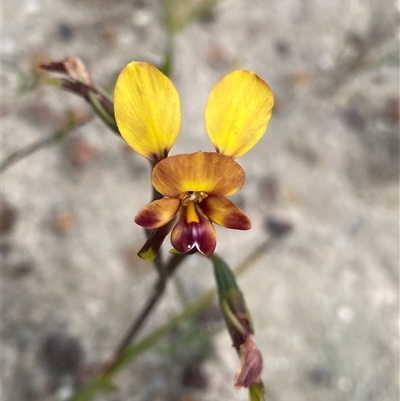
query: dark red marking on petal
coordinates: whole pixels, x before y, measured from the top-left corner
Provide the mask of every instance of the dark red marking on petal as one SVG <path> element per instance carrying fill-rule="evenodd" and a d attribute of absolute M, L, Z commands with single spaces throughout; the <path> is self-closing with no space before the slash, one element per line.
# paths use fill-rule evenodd
<path fill-rule="evenodd" d="M 176 198 L 163 198 L 154 201 L 150 203 L 145 206 L 139 211 L 135 217 L 135 222 L 139 225 L 148 229 L 155 229 L 163 226 L 173 219 L 176 215 L 180 206 L 180 200 Z"/>
<path fill-rule="evenodd" d="M 199 223 L 193 222 L 187 224 L 185 207 L 183 209 L 181 215 L 171 234 L 171 243 L 180 253 L 187 253 L 191 251 L 196 247 L 200 252 L 209 257 L 213 254 L 216 246 L 216 233 L 212 224 L 208 218 L 201 213 L 199 213 Z"/>

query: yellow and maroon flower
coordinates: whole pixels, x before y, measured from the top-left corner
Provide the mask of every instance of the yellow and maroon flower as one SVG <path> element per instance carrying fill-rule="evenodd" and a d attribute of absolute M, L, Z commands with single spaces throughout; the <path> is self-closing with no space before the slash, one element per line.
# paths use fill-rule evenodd
<path fill-rule="evenodd" d="M 152 65 L 140 62 L 132 62 L 125 67 L 117 80 L 114 103 L 116 121 L 122 137 L 138 153 L 151 161 L 154 165 L 152 173 L 152 185 L 164 197 L 148 204 L 136 214 L 135 223 L 153 231 L 138 255 L 149 261 L 154 258 L 165 238 L 172 229 L 171 242 L 174 248 L 181 253 L 198 251 L 210 257 L 216 248 L 216 234 L 212 222 L 228 228 L 244 230 L 250 229 L 251 223 L 247 216 L 226 197 L 235 194 L 244 185 L 245 172 L 234 159 L 243 155 L 255 145 L 264 134 L 270 118 L 273 105 L 273 95 L 268 85 L 253 72 L 241 70 L 232 72 L 219 81 L 210 93 L 205 110 L 206 131 L 217 152 L 199 152 L 166 157 L 179 134 L 181 126 L 180 98 L 171 81 Z"/>

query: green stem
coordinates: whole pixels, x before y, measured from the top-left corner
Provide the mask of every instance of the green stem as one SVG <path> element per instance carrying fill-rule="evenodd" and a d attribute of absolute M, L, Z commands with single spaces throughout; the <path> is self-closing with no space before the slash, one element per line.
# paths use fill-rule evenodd
<path fill-rule="evenodd" d="M 225 300 L 221 300 L 221 306 L 223 313 L 225 317 L 229 322 L 240 334 L 244 335 L 246 334 L 246 330 L 236 317 L 232 311 L 227 301 Z"/>
<path fill-rule="evenodd" d="M 12 165 L 25 158 L 40 150 L 45 147 L 55 144 L 62 140 L 72 131 L 76 128 L 85 124 L 91 119 L 87 116 L 77 122 L 73 111 L 68 111 L 66 114 L 67 121 L 62 128 L 61 128 L 52 135 L 43 139 L 41 139 L 25 147 L 11 153 L 5 157 L 2 161 L 0 165 L 0 173 L 4 172 L 8 168 Z"/>
<path fill-rule="evenodd" d="M 153 288 L 153 293 L 148 299 L 138 316 L 135 319 L 116 349 L 111 360 L 107 365 L 104 372 L 106 376 L 111 372 L 115 370 L 115 366 L 118 366 L 120 360 L 123 356 L 126 349 L 136 336 L 140 329 L 156 306 L 160 300 L 165 290 L 167 281 L 179 265 L 185 259 L 186 255 L 172 255 L 168 263 L 165 268 L 163 275 L 159 275 L 158 279 Z"/>
<path fill-rule="evenodd" d="M 162 249 L 160 249 L 156 256 L 151 262 L 155 265 L 156 269 L 160 276 L 165 276 L 165 266 L 162 260 Z M 157 200 L 163 198 L 163 195 L 161 194 L 152 186 L 152 201 Z M 145 229 L 146 234 L 147 238 L 148 238 L 152 230 L 149 230 Z M 153 163 L 152 165 L 152 169 L 154 167 Z"/>
<path fill-rule="evenodd" d="M 161 70 L 167 77 L 171 77 L 173 69 L 174 61 L 174 32 L 173 19 L 172 15 L 173 11 L 171 5 L 171 0 L 165 0 L 164 5 L 165 26 L 166 38 L 166 44 L 164 54 L 164 60 L 162 65 Z"/>
<path fill-rule="evenodd" d="M 113 368 L 108 371 L 107 376 L 113 375 L 119 371 L 124 366 L 130 362 L 134 358 L 143 352 L 149 349 L 163 337 L 173 329 L 200 311 L 210 303 L 214 298 L 216 294 L 216 290 L 211 290 L 186 308 L 183 312 L 172 319 L 141 341 L 131 347 L 127 348 L 122 354 L 118 362 L 114 364 Z"/>
<path fill-rule="evenodd" d="M 131 347 L 127 346 L 123 349 L 119 347 L 119 352 L 100 377 L 98 376 L 93 379 L 88 383 L 77 391 L 73 401 L 87 401 L 93 398 L 95 393 L 103 390 L 100 384 L 108 383 L 118 371 L 142 353 L 153 347 L 160 339 L 180 324 L 195 315 L 212 302 L 217 293 L 215 289 L 211 289 L 196 301 L 186 307 L 184 311 L 159 328 L 142 340 Z M 243 274 L 271 249 L 275 243 L 275 239 L 270 239 L 261 244 L 250 254 L 246 258 L 234 271 L 235 275 L 239 276 Z M 185 255 L 173 255 L 168 264 L 168 271 L 172 273 L 182 261 Z M 83 398 L 82 394 L 89 394 L 91 395 Z M 134 336 L 128 341 L 130 342 Z"/>
<path fill-rule="evenodd" d="M 106 109 L 99 99 L 97 94 L 89 90 L 88 95 L 89 103 L 92 107 L 96 113 L 103 121 L 112 131 L 120 136 L 122 136 L 121 135 L 117 126 L 116 123 L 114 116 L 109 113 L 109 110 L 106 110 Z M 107 101 L 109 100 L 107 97 Z"/>

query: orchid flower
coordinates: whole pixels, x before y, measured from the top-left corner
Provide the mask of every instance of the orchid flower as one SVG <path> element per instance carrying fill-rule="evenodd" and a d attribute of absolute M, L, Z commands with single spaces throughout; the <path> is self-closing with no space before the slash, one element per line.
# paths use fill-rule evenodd
<path fill-rule="evenodd" d="M 163 197 L 144 206 L 136 215 L 135 222 L 142 227 L 152 230 L 139 255 L 146 260 L 153 260 L 165 238 L 171 232 L 171 245 L 181 254 L 199 251 L 210 258 L 216 248 L 216 234 L 213 223 L 232 229 L 247 230 L 251 228 L 250 219 L 227 197 L 238 192 L 245 182 L 245 172 L 234 159 L 243 155 L 253 147 L 264 134 L 271 116 L 274 100 L 272 92 L 268 85 L 252 71 L 238 70 L 228 74 L 218 82 L 209 95 L 205 110 L 206 130 L 216 152 L 200 152 L 167 156 L 177 138 L 181 128 L 180 97 L 171 81 L 154 66 L 143 62 L 131 62 L 121 72 L 117 81 L 114 97 L 115 118 L 122 137 L 133 150 L 153 163 L 151 183 Z"/>

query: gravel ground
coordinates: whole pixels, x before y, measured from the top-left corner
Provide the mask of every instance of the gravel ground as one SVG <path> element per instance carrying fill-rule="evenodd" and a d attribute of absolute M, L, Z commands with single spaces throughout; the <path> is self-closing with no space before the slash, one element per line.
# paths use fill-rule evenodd
<path fill-rule="evenodd" d="M 246 185 L 235 199 L 252 219 L 254 228 L 247 233 L 218 229 L 218 252 L 234 267 L 266 237 L 265 219 L 283 219 L 293 225 L 293 232 L 260 260 L 239 281 L 253 315 L 258 343 L 264 357 L 263 377 L 269 401 L 393 401 L 398 399 L 399 237 L 399 134 L 398 3 L 388 0 L 296 0 L 223 0 L 207 15 L 176 36 L 173 80 L 182 98 L 183 129 L 171 154 L 212 149 L 205 134 L 203 111 L 209 91 L 222 76 L 235 68 L 251 69 L 268 82 L 276 94 L 276 107 L 265 138 L 239 161 L 247 173 Z M 2 176 L 2 396 L 5 401 L 69 400 L 73 378 L 83 367 L 107 358 L 150 292 L 157 273 L 135 255 L 145 236 L 132 217 L 150 199 L 149 166 L 96 119 L 70 133 L 64 141 L 35 153 L 7 169 Z M 111 89 L 117 73 L 132 59 L 160 63 L 165 42 L 161 1 L 91 0 L 2 0 L 2 156 L 54 133 L 68 108 L 89 111 L 82 99 L 50 87 L 32 85 L 32 66 L 44 59 L 60 60 L 69 55 L 81 56 L 98 84 Z M 120 391 L 97 400 L 120 401 L 170 401 L 247 400 L 246 392 L 236 393 L 232 384 L 238 362 L 224 329 L 212 337 L 191 324 L 177 331 L 154 350 L 143 355 L 118 378 Z M 194 255 L 177 274 L 192 300 L 214 285 L 212 270 L 204 259 Z M 175 285 L 169 285 L 165 298 L 142 332 L 147 334 L 181 309 Z M 204 340 L 201 347 L 189 341 L 194 332 Z M 185 10 L 182 1 L 176 15 Z"/>

